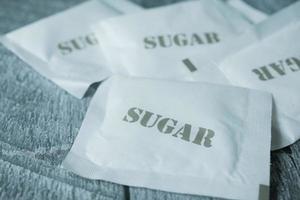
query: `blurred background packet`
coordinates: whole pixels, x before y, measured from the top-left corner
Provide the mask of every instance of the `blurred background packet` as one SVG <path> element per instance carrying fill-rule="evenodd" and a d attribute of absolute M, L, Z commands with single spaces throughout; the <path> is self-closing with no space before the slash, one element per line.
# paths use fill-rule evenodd
<path fill-rule="evenodd" d="M 172 5 L 149 10 L 121 17 L 115 17 L 98 23 L 93 29 L 98 40 L 101 44 L 102 51 L 107 61 L 107 66 L 112 69 L 113 74 L 121 74 L 133 76 L 168 79 L 183 80 L 187 80 L 190 76 L 180 64 L 181 58 L 200 52 L 205 52 L 211 48 L 216 47 L 225 41 L 252 27 L 252 23 L 234 8 L 220 0 L 199 0 L 177 3 Z"/>
<path fill-rule="evenodd" d="M 203 81 L 224 84 L 232 84 L 238 86 L 261 90 L 272 93 L 274 98 L 273 115 L 272 144 L 272 150 L 276 150 L 287 146 L 297 141 L 300 137 L 300 102 L 300 59 L 299 55 L 300 47 L 300 43 L 296 42 L 300 34 L 300 2 L 296 2 L 288 7 L 273 15 L 266 20 L 254 26 L 245 33 L 238 37 L 220 45 L 220 47 L 204 54 L 199 54 L 184 60 L 194 81 Z"/>
<path fill-rule="evenodd" d="M 126 14 L 140 11 L 142 8 L 127 0 L 90 0 L 72 8 L 48 17 L 1 36 L 0 39 L 5 46 L 16 54 L 41 74 L 49 79 L 71 94 L 79 98 L 83 97 L 88 88 L 92 83 L 101 81 L 111 75 L 110 69 L 108 69 L 99 47 L 99 43 L 94 34 L 90 28 L 91 25 L 107 18 L 122 14 Z M 239 0 L 231 0 L 228 2 L 243 12 L 254 21 L 262 20 L 265 16 L 259 11 L 246 4 Z"/>
<path fill-rule="evenodd" d="M 30 65 L 37 71 L 73 95 L 79 98 L 83 97 L 86 91 L 91 84 L 95 82 L 101 81 L 111 75 L 110 71 L 105 66 L 105 62 L 101 55 L 98 41 L 90 28 L 92 24 L 113 16 L 140 11 L 142 8 L 127 0 L 90 0 L 74 7 L 43 19 L 13 31 L 1 37 L 0 41 L 9 49 Z"/>

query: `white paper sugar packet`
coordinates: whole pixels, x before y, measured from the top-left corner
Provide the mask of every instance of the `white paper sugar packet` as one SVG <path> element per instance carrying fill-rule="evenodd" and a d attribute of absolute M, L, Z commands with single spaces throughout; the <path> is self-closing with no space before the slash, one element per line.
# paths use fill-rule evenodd
<path fill-rule="evenodd" d="M 18 29 L 0 37 L 0 41 L 9 49 L 30 65 L 41 74 L 51 80 L 74 96 L 80 98 L 84 95 L 90 84 L 107 78 L 111 73 L 105 67 L 98 41 L 90 28 L 90 25 L 106 18 L 126 13 L 132 13 L 143 9 L 129 1 L 119 0 L 91 0 L 67 10 L 43 19 Z"/>
<path fill-rule="evenodd" d="M 198 0 L 178 3 L 163 7 L 152 9 L 134 14 L 121 17 L 112 18 L 101 22 L 93 26 L 93 28 L 102 46 L 103 53 L 113 73 L 136 76 L 162 78 L 167 79 L 186 79 L 183 75 L 185 72 L 181 67 L 175 66 L 179 59 L 197 52 L 206 51 L 210 48 L 217 46 L 225 40 L 234 36 L 253 25 L 236 10 L 222 1 L 216 0 Z"/>
<path fill-rule="evenodd" d="M 273 94 L 274 100 L 272 143 L 272 150 L 276 150 L 292 144 L 300 138 L 300 66 L 300 43 L 297 41 L 300 34 L 300 1 L 290 6 L 275 14 L 265 21 L 255 26 L 245 34 L 227 42 L 217 50 L 213 52 L 207 52 L 184 60 L 185 64 L 192 73 L 193 79 L 197 81 L 203 81 L 228 84 L 267 91 Z"/>
<path fill-rule="evenodd" d="M 130 78 L 119 76 L 113 76 L 101 84 L 91 102 L 79 133 L 69 153 L 64 161 L 62 166 L 81 176 L 93 179 L 100 179 L 126 185 L 156 189 L 180 193 L 186 193 L 236 199 L 267 199 L 268 193 L 270 166 L 271 118 L 271 95 L 263 92 L 235 87 L 193 82 L 181 82 L 140 78 Z"/>

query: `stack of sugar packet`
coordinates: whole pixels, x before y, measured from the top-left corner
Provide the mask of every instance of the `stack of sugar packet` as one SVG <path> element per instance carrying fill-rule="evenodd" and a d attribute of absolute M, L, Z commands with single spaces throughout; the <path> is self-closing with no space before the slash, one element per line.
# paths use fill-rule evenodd
<path fill-rule="evenodd" d="M 178 3 L 168 6 L 146 10 L 124 0 L 92 0 L 78 6 L 2 36 L 1 42 L 42 74 L 75 96 L 81 98 L 92 83 L 102 81 L 90 103 L 86 116 L 72 148 L 62 165 L 66 168 L 84 177 L 104 180 L 131 186 L 143 187 L 173 192 L 217 197 L 229 199 L 268 199 L 270 172 L 270 150 L 282 148 L 293 143 L 300 138 L 300 93 L 300 63 L 298 37 L 300 33 L 300 1 L 269 17 L 239 0 L 197 0 Z"/>

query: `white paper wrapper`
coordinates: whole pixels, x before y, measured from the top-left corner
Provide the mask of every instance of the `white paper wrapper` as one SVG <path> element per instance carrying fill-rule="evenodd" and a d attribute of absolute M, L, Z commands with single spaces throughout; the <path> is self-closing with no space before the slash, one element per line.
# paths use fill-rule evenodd
<path fill-rule="evenodd" d="M 249 5 L 242 0 L 225 0 L 226 4 L 227 3 L 238 10 L 254 23 L 258 23 L 263 21 L 268 18 L 268 15 L 265 13 Z"/>
<path fill-rule="evenodd" d="M 247 19 L 235 9 L 223 2 L 218 0 L 199 0 L 174 4 L 169 6 L 152 9 L 134 14 L 125 16 L 112 18 L 101 22 L 94 26 L 94 30 L 99 41 L 107 62 L 113 73 L 135 76 L 183 80 L 189 77 L 181 67 L 178 67 L 179 60 L 183 57 L 200 52 L 204 52 L 211 48 L 216 47 L 227 39 L 237 35 L 252 26 L 249 20 Z"/>
<path fill-rule="evenodd" d="M 84 95 L 90 84 L 100 81 L 111 75 L 110 71 L 105 67 L 105 63 L 100 50 L 99 43 L 94 34 L 90 28 L 91 24 L 95 23 L 107 18 L 125 13 L 133 13 L 142 9 L 131 2 L 123 0 L 91 0 L 67 10 L 43 19 L 8 33 L 0 38 L 1 42 L 9 49 L 34 68 L 38 72 L 58 85 L 76 97 L 80 98 Z"/>
<path fill-rule="evenodd" d="M 272 141 L 272 150 L 280 149 L 297 141 L 300 137 L 300 60 L 300 43 L 297 42 L 300 34 L 300 1 L 272 16 L 267 20 L 255 26 L 245 34 L 227 42 L 224 46 L 213 52 L 206 52 L 205 57 L 200 54 L 194 57 L 184 60 L 184 62 L 190 69 L 194 69 L 192 75 L 194 80 L 228 84 L 261 90 L 273 93 L 274 101 Z"/>
<path fill-rule="evenodd" d="M 235 87 L 201 83 L 168 81 L 140 78 L 129 78 L 118 76 L 113 76 L 100 85 L 91 102 L 82 126 L 70 152 L 63 163 L 63 166 L 81 176 L 93 179 L 100 179 L 126 185 L 149 188 L 181 193 L 212 196 L 233 199 L 268 199 L 266 194 L 262 197 L 262 193 L 268 191 L 270 167 L 271 113 L 271 95 L 263 92 Z"/>

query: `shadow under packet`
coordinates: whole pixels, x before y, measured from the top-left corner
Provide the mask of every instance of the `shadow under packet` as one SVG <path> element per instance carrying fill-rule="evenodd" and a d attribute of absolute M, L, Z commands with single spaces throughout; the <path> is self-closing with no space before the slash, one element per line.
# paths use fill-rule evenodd
<path fill-rule="evenodd" d="M 175 64 L 181 58 L 199 52 L 205 52 L 210 49 L 218 46 L 228 39 L 236 36 L 252 26 L 253 22 L 236 9 L 223 1 L 215 0 L 198 0 L 177 3 L 162 7 L 150 9 L 137 13 L 125 16 L 111 18 L 100 22 L 92 26 L 96 36 L 101 44 L 102 52 L 112 73 L 132 76 L 181 80 L 189 79 L 184 69 Z"/>
<path fill-rule="evenodd" d="M 271 115 L 272 104 L 271 95 L 267 93 L 249 89 L 205 83 L 176 81 L 118 76 L 112 76 L 101 84 L 92 99 L 81 128 L 71 149 L 62 164 L 63 167 L 81 176 L 92 179 L 99 179 L 125 185 L 155 189 L 173 192 L 197 195 L 202 195 L 233 199 L 252 199 L 268 200 L 270 171 Z"/>
<path fill-rule="evenodd" d="M 229 40 L 220 47 L 204 54 L 200 53 L 183 60 L 184 65 L 180 65 L 191 75 L 193 81 L 203 81 L 224 84 L 228 84 L 265 91 L 273 94 L 273 109 L 272 132 L 272 150 L 276 150 L 292 144 L 300 138 L 300 93 L 300 43 L 297 42 L 300 34 L 300 2 L 296 2 L 288 7 L 274 14 L 264 21 L 254 26 L 253 27 L 234 39 Z"/>
<path fill-rule="evenodd" d="M 123 14 L 137 12 L 143 9 L 128 0 L 90 0 L 71 8 L 42 19 L 25 26 L 1 36 L 0 41 L 6 47 L 13 52 L 38 72 L 58 85 L 69 93 L 79 98 L 83 97 L 88 88 L 92 83 L 101 81 L 109 77 L 111 73 L 106 66 L 99 47 L 99 42 L 90 27 L 93 24 L 107 18 Z"/>

